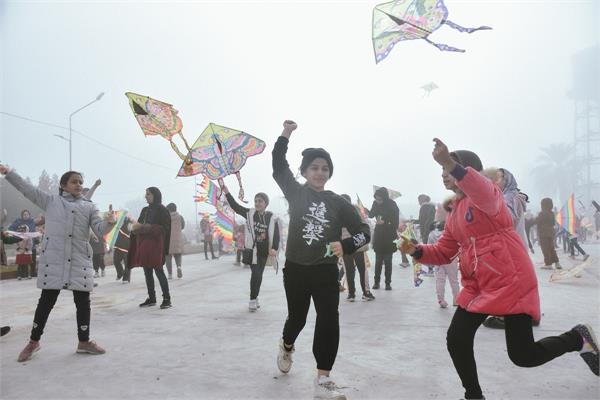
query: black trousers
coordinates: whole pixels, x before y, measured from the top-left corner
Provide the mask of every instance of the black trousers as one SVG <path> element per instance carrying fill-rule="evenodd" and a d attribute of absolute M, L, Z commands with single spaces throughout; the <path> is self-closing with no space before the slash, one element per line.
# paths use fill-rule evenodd
<path fill-rule="evenodd" d="M 123 278 L 123 281 L 130 281 L 130 272 L 131 271 L 128 267 L 127 259 L 128 253 L 114 248 L 113 259 L 113 263 L 115 267 L 117 274 L 117 279 Z"/>
<path fill-rule="evenodd" d="M 93 262 L 93 267 L 95 272 L 98 272 L 100 268 L 103 272 L 105 270 L 104 255 L 105 254 L 93 254 L 92 260 Z"/>
<path fill-rule="evenodd" d="M 375 283 L 379 284 L 381 278 L 382 266 L 384 263 L 385 267 L 385 285 L 391 285 L 392 269 L 392 261 L 393 253 L 385 253 L 376 252 L 375 273 Z"/>
<path fill-rule="evenodd" d="M 37 251 L 36 247 L 38 247 L 34 245 L 32 248 L 32 262 L 30 266 L 30 275 L 33 277 L 37 277 Z"/>
<path fill-rule="evenodd" d="M 263 276 L 265 265 L 267 260 L 266 256 L 257 255 L 257 263 L 251 265 L 250 293 L 250 300 L 253 300 L 257 298 L 259 294 Z"/>
<path fill-rule="evenodd" d="M 313 342 L 313 354 L 316 360 L 318 369 L 328 371 L 332 369 L 337 354 L 339 342 L 339 315 L 338 311 L 339 301 L 338 269 L 336 264 L 329 264 L 305 266 L 286 261 L 283 271 L 284 286 L 287 300 L 288 314 L 283 331 L 283 340 L 285 344 L 292 346 L 305 325 L 312 298 L 316 312 L 316 321 Z"/>
<path fill-rule="evenodd" d="M 60 290 L 43 289 L 35 312 L 33 326 L 30 338 L 33 340 L 38 341 L 41 337 L 51 311 L 56 303 Z M 90 292 L 78 291 L 73 291 L 73 295 L 76 308 L 76 312 L 78 339 L 83 342 L 89 341 L 90 321 L 91 310 L 90 305 Z"/>
<path fill-rule="evenodd" d="M 204 248 L 205 258 L 208 259 L 208 248 L 210 248 L 211 255 L 214 259 L 215 257 L 213 246 L 213 241 L 211 236 L 205 236 L 204 241 Z"/>
<path fill-rule="evenodd" d="M 358 269 L 361 287 L 363 294 L 365 294 L 369 291 L 366 288 L 366 277 L 365 256 L 364 252 L 357 252 L 352 255 L 344 255 L 343 259 L 346 272 L 349 293 L 354 295 L 356 291 L 355 284 L 355 268 Z"/>
<path fill-rule="evenodd" d="M 578 243 L 578 239 L 577 237 L 573 237 L 569 239 L 569 249 L 570 255 L 574 257 L 575 255 L 575 250 L 576 248 L 579 253 L 579 254 L 585 256 L 586 252 L 582 249 Z"/>
<path fill-rule="evenodd" d="M 521 367 L 533 367 L 541 365 L 568 352 L 580 350 L 583 344 L 581 336 L 575 331 L 568 331 L 558 336 L 547 337 L 536 342 L 533 337 L 531 316 L 524 314 L 504 315 L 506 342 L 509 357 L 514 364 Z M 447 347 L 457 372 L 465 390 L 465 399 L 478 399 L 482 397 L 482 391 L 479 383 L 473 347 L 475 333 L 487 316 L 486 314 L 472 313 L 458 307 L 454 315 L 447 333 Z"/>
<path fill-rule="evenodd" d="M 32 272 L 33 268 L 31 264 L 19 264 L 17 270 L 17 276 L 21 278 L 27 278 L 28 276 L 32 276 L 31 270 Z"/>
<path fill-rule="evenodd" d="M 155 286 L 153 273 L 155 273 L 159 281 L 163 297 L 163 299 L 170 299 L 170 295 L 167 277 L 166 276 L 163 267 L 157 268 L 147 267 L 143 267 L 144 271 L 145 277 L 148 293 L 148 297 L 152 300 L 156 301 Z"/>

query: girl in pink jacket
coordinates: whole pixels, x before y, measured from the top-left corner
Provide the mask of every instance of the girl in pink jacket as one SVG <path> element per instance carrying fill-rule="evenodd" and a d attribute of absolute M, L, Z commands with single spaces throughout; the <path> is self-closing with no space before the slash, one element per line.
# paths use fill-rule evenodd
<path fill-rule="evenodd" d="M 533 367 L 541 365 L 568 352 L 578 351 L 595 375 L 599 375 L 599 356 L 598 345 L 591 327 L 587 325 L 578 325 L 563 334 L 534 341 L 532 330 L 532 319 L 540 320 L 540 306 L 537 281 L 533 266 L 526 249 L 514 228 L 510 212 L 506 206 L 503 195 L 497 186 L 478 172 L 482 170 L 481 161 L 475 153 L 463 150 L 450 153 L 445 144 L 438 139 L 434 139 L 433 159 L 443 167 L 442 177 L 445 187 L 456 193 L 443 233 L 438 242 L 432 245 L 415 245 L 407 241 L 401 242 L 401 249 L 425 264 L 444 265 L 458 256 L 461 273 L 462 289 L 457 299 L 458 306 L 447 333 L 447 347 L 465 391 L 465 399 L 484 399 L 478 380 L 473 347 L 475 333 L 488 314 L 505 317 L 505 329 L 508 354 L 512 362 L 521 367 Z"/>

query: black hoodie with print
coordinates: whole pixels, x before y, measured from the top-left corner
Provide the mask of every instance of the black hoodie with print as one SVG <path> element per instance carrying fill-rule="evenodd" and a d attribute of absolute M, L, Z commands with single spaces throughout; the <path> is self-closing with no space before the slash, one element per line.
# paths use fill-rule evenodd
<path fill-rule="evenodd" d="M 370 242 L 370 227 L 362 221 L 355 207 L 340 196 L 330 191 L 317 192 L 306 185 L 302 185 L 296 181 L 290 169 L 286 158 L 287 148 L 289 141 L 286 137 L 280 136 L 276 142 L 272 151 L 273 161 L 273 177 L 283 192 L 289 204 L 289 212 L 290 218 L 286 251 L 286 259 L 294 263 L 305 265 L 334 264 L 338 262 L 335 256 L 325 257 L 327 244 L 338 241 L 342 243 L 344 254 L 352 254 L 359 248 Z M 341 241 L 342 226 L 346 228 L 352 236 Z"/>

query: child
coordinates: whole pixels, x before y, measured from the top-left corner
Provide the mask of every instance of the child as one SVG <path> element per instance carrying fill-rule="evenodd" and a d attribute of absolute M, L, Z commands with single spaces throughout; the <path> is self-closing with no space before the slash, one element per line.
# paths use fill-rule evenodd
<path fill-rule="evenodd" d="M 436 266 L 434 270 L 436 281 L 436 292 L 439 306 L 442 308 L 447 308 L 448 304 L 445 300 L 445 289 L 446 277 L 447 277 L 451 287 L 452 293 L 453 305 L 457 307 L 456 299 L 460 289 L 458 279 L 458 262 L 456 258 L 451 261 L 451 263 L 442 265 Z M 445 223 L 441 221 L 436 223 L 432 224 L 430 233 L 429 234 L 427 244 L 433 244 L 437 242 L 443 233 Z"/>
<path fill-rule="evenodd" d="M 106 243 L 103 236 L 99 237 L 92 233 L 90 235 L 90 244 L 92 248 L 92 254 L 93 252 L 92 261 L 94 272 L 94 278 L 105 277 L 105 266 L 104 257 L 106 250 Z"/>
<path fill-rule="evenodd" d="M 40 266 L 37 281 L 37 285 L 42 291 L 35 313 L 30 340 L 18 357 L 19 362 L 28 361 L 40 347 L 39 341 L 50 313 L 62 289 L 72 290 L 77 310 L 78 341 L 77 353 L 104 354 L 105 350 L 89 339 L 90 333 L 90 293 L 93 288 L 93 280 L 90 249 L 88 244 L 90 228 L 97 235 L 101 236 L 109 232 L 116 221 L 111 205 L 105 221 L 103 221 L 96 206 L 82 196 L 83 182 L 82 174 L 71 170 L 62 175 L 58 195 L 49 194 L 35 187 L 4 165 L 0 165 L 0 174 L 28 199 L 45 211 L 45 235 L 41 249 Z"/>
<path fill-rule="evenodd" d="M 547 337 L 535 342 L 532 331 L 532 319 L 540 320 L 540 305 L 536 274 L 526 248 L 513 226 L 511 214 L 497 185 L 481 175 L 482 163 L 475 153 L 463 150 L 450 153 L 446 145 L 438 139 L 434 139 L 433 159 L 443 168 L 442 176 L 445 187 L 456 193 L 443 233 L 438 242 L 432 245 L 415 245 L 405 240 L 401 244 L 401 248 L 422 262 L 438 265 L 447 264 L 459 252 L 461 275 L 463 288 L 457 299 L 458 306 L 447 333 L 447 346 L 455 367 L 465 389 L 465 399 L 484 399 L 482 390 L 479 384 L 473 346 L 476 331 L 488 315 L 504 316 L 507 348 L 509 357 L 514 364 L 523 367 L 535 367 L 546 363 L 568 352 L 578 352 L 595 375 L 599 375 L 599 350 L 593 331 L 588 325 L 578 325 L 559 336 Z"/>
<path fill-rule="evenodd" d="M 29 268 L 32 262 L 32 254 L 33 238 L 25 238 L 17 243 L 16 255 L 16 259 L 15 261 L 18 266 L 18 275 L 17 279 L 20 280 L 24 278 L 31 279 L 31 272 Z M 17 228 L 17 232 L 22 233 L 26 233 L 30 231 L 27 225 L 21 225 Z"/>
<path fill-rule="evenodd" d="M 333 172 L 333 164 L 329 153 L 319 148 L 304 149 L 300 172 L 307 181 L 304 186 L 296 181 L 286 159 L 286 154 L 290 136 L 297 126 L 293 121 L 285 121 L 283 132 L 273 147 L 273 176 L 289 204 L 290 217 L 285 267 L 283 271 L 288 313 L 279 345 L 277 364 L 281 372 L 288 373 L 292 365 L 292 356 L 296 339 L 304 327 L 312 298 L 317 315 L 313 343 L 313 353 L 317 362 L 317 376 L 314 389 L 315 397 L 323 399 L 347 399 L 337 388 L 329 375 L 336 358 L 339 342 L 339 293 L 337 260 L 345 254 L 352 254 L 370 241 L 370 231 L 368 225 L 362 222 L 357 210 L 348 202 L 333 192 L 324 189 Z M 352 237 L 341 240 L 341 227 L 346 227 Z"/>

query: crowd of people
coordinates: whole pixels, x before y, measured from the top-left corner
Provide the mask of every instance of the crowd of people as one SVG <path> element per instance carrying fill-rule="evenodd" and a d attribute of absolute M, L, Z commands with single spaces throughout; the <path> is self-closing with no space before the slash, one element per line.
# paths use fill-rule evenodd
<path fill-rule="evenodd" d="M 478 377 L 473 346 L 474 335 L 481 325 L 505 329 L 508 356 L 516 366 L 537 367 L 568 352 L 578 352 L 595 375 L 599 375 L 598 343 L 590 326 L 582 323 L 560 334 L 534 341 L 532 329 L 541 319 L 537 275 L 530 254 L 538 242 L 544 257 L 544 268 L 562 269 L 556 250 L 559 241 L 570 257 L 580 256 L 584 262 L 589 256 L 578 243 L 583 235 L 563 230 L 556 224 L 554 204 L 550 198 L 543 198 L 538 216 L 527 210 L 528 196 L 520 191 L 515 177 L 505 168 L 484 168 L 479 155 L 467 150 L 450 151 L 440 139 L 434 139 L 433 159 L 442 170 L 442 183 L 453 195 L 437 206 L 427 194 L 418 195 L 419 218 L 404 220 L 397 205 L 385 187 L 376 190 L 371 208 L 364 210 L 346 194 L 339 195 L 325 188 L 334 173 L 334 162 L 325 148 L 305 148 L 299 170 L 306 183 L 299 184 L 286 159 L 289 143 L 298 125 L 287 119 L 272 151 L 273 177 L 290 206 L 286 241 L 282 234 L 282 220 L 268 209 L 270 196 L 258 191 L 251 209 L 238 204 L 224 184 L 220 186 L 232 210 L 246 222 L 234 228 L 235 264 L 250 266 L 248 311 L 257 312 L 260 308 L 259 297 L 265 266 L 279 267 L 279 254 L 285 247 L 285 260 L 282 267 L 287 314 L 279 340 L 277 366 L 286 375 L 292 368 L 296 340 L 304 328 L 312 299 L 316 312 L 313 353 L 316 362 L 315 399 L 346 399 L 330 375 L 337 357 L 340 334 L 339 315 L 340 289 L 345 276 L 348 302 L 356 301 L 355 277 L 358 272 L 363 301 L 375 301 L 372 290 L 383 289 L 392 290 L 393 254 L 401 252 L 403 268 L 419 262 L 427 267 L 426 275 L 435 276 L 437 305 L 442 308 L 456 308 L 447 333 L 447 348 L 468 400 L 485 398 Z M 8 166 L 0 165 L 0 172 L 6 180 L 45 213 L 35 220 L 27 209 L 5 229 L 6 212 L 2 213 L 2 263 L 7 262 L 3 244 L 15 244 L 19 280 L 37 276 L 37 285 L 41 290 L 28 343 L 18 357 L 18 361 L 28 361 L 40 348 L 40 340 L 51 311 L 62 289 L 71 291 L 75 300 L 78 333 L 77 353 L 103 354 L 106 350 L 90 338 L 91 305 L 89 299 L 97 278 L 105 277 L 106 234 L 118 223 L 111 205 L 103 216 L 91 200 L 100 180 L 86 191 L 81 172 L 69 171 L 61 176 L 59 193 L 47 193 L 31 185 Z M 161 310 L 173 307 L 169 281 L 173 276 L 173 258 L 178 279 L 183 278 L 182 261 L 185 221 L 173 202 L 164 206 L 160 189 L 150 186 L 144 193 L 147 204 L 136 219 L 131 216 L 119 227 L 111 250 L 118 281 L 130 282 L 132 268 L 143 267 L 148 295 L 139 307 L 157 306 L 154 275 L 158 280 L 162 295 Z M 213 247 L 214 228 L 207 216 L 199 224 L 206 260 L 218 259 Z M 369 246 L 376 253 L 372 287 L 369 279 Z M 413 238 L 404 235 L 407 225 L 418 233 Z M 446 281 L 451 287 L 451 301 L 446 300 Z M 2 327 L 2 335 L 10 329 Z"/>

